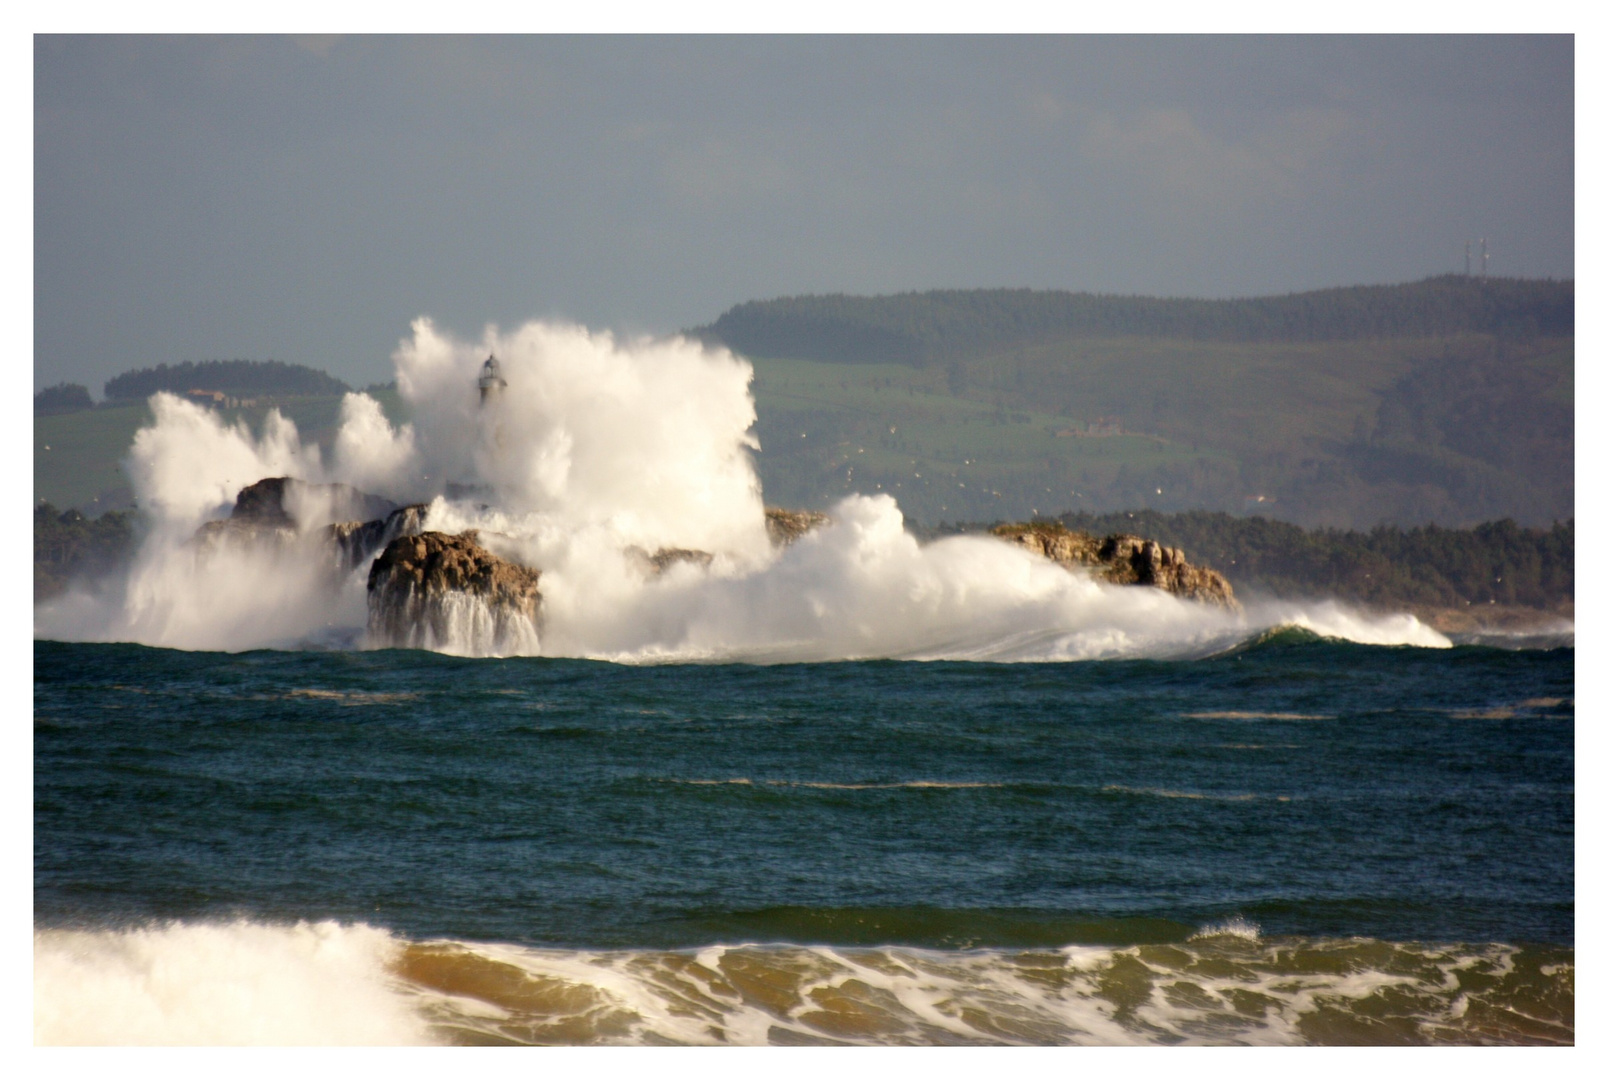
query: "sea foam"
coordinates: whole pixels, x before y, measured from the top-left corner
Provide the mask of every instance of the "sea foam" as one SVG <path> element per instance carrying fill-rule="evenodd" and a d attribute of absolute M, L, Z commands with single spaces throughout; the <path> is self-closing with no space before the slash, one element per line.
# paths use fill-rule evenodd
<path fill-rule="evenodd" d="M 1573 952 L 1530 954 L 1503 945 L 1427 946 L 1354 939 L 1262 941 L 1252 925 L 1232 919 L 1173 945 L 1022 950 L 714 944 L 693 950 L 569 950 L 447 940 L 409 941 L 368 925 L 224 923 L 175 924 L 122 931 L 35 931 L 35 1042 L 72 1045 L 591 1044 L 798 1045 L 964 1045 L 1300 1044 L 1399 1041 L 1423 1043 L 1573 1043 Z"/>
<path fill-rule="evenodd" d="M 389 969 L 403 946 L 384 930 L 325 922 L 281 926 L 236 922 L 163 925 L 117 931 L 36 930 L 34 937 L 34 1040 L 41 1045 L 406 1045 L 431 1042 L 426 1024 L 398 991 Z"/>

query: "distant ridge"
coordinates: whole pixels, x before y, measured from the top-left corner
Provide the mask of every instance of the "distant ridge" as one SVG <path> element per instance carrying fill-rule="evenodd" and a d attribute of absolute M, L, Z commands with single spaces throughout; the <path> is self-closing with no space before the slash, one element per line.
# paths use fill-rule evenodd
<path fill-rule="evenodd" d="M 1523 338 L 1572 336 L 1574 331 L 1574 282 L 1444 275 L 1406 284 L 1344 287 L 1260 298 L 1217 300 L 1172 299 L 1019 289 L 940 290 L 867 297 L 838 294 L 743 302 L 690 334 L 749 355 L 840 362 L 892 362 L 920 366 L 997 349 L 1075 338 L 1147 337 L 1218 341 L 1319 341 L 1440 336 L 1477 333 Z"/>
<path fill-rule="evenodd" d="M 348 392 L 351 388 L 345 383 L 315 368 L 273 361 L 235 360 L 188 361 L 172 366 L 160 363 L 157 367 L 127 372 L 114 377 L 103 384 L 106 399 L 138 399 L 163 390 L 181 393 L 193 389 L 219 391 L 234 394 L 257 394 L 299 396 L 330 395 Z"/>

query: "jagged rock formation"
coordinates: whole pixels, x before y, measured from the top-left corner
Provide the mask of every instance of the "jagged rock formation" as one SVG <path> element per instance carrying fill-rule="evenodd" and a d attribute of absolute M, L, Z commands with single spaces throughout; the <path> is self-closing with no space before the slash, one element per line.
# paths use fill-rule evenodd
<path fill-rule="evenodd" d="M 1229 582 L 1213 569 L 1187 564 L 1183 550 L 1161 546 L 1156 540 L 1119 533 L 1100 539 L 1088 533 L 1069 529 L 1059 524 L 1021 523 L 996 526 L 992 535 L 1023 547 L 1067 567 L 1090 568 L 1100 579 L 1116 584 L 1154 586 L 1183 598 L 1217 606 L 1238 614 L 1242 609 Z"/>
<path fill-rule="evenodd" d="M 768 507 L 764 511 L 767 532 L 773 546 L 780 547 L 788 546 L 809 531 L 829 522 L 830 518 L 824 513 L 816 511 L 799 511 Z"/>
<path fill-rule="evenodd" d="M 413 504 L 395 509 L 383 519 L 364 522 L 351 521 L 335 523 L 325 527 L 325 537 L 335 550 L 338 568 L 349 571 L 361 565 L 398 537 L 415 536 L 423 532 L 423 524 L 428 508 L 425 504 Z"/>
<path fill-rule="evenodd" d="M 368 632 L 373 645 L 420 648 L 475 655 L 529 654 L 537 651 L 537 620 L 540 602 L 539 572 L 497 557 L 480 546 L 474 531 L 455 536 L 430 531 L 391 540 L 371 566 L 368 579 Z"/>

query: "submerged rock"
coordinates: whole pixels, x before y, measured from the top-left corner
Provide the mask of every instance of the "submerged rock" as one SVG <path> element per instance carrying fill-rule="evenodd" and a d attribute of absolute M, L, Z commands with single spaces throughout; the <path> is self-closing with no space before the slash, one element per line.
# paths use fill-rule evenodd
<path fill-rule="evenodd" d="M 829 516 L 822 512 L 794 510 L 768 507 L 764 509 L 766 531 L 773 547 L 786 547 L 808 532 L 830 522 Z M 632 546 L 625 549 L 626 554 L 637 566 L 645 576 L 656 577 L 676 563 L 690 563 L 706 569 L 715 558 L 711 552 L 674 547 L 658 549 L 650 554 L 642 547 Z"/>
<path fill-rule="evenodd" d="M 434 531 L 392 539 L 370 567 L 368 582 L 368 631 L 371 643 L 382 646 L 420 648 L 475 655 L 527 654 L 536 652 L 540 572 L 500 558 L 480 546 L 475 532 L 453 536 Z"/>
<path fill-rule="evenodd" d="M 1181 549 L 1162 546 L 1155 540 L 1127 534 L 1115 534 L 1099 539 L 1091 534 L 1048 523 L 996 525 L 992 534 L 1069 568 L 1077 567 L 1092 569 L 1097 577 L 1114 584 L 1154 586 L 1179 597 L 1221 607 L 1236 614 L 1242 610 L 1229 582 L 1221 574 L 1209 568 L 1189 565 Z"/>
<path fill-rule="evenodd" d="M 644 549 L 635 545 L 625 548 L 625 555 L 645 577 L 656 577 L 676 563 L 689 563 L 706 569 L 713 562 L 713 554 L 706 551 L 681 548 L 660 548 L 650 554 Z"/>

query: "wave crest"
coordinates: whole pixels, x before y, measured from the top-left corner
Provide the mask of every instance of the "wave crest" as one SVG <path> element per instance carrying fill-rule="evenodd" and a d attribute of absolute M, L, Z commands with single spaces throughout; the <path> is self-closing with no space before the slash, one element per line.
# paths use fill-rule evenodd
<path fill-rule="evenodd" d="M 775 1045 L 1140 1044 L 1573 1043 L 1573 950 L 1484 945 L 1433 946 L 1358 939 L 1263 939 L 1254 924 L 1230 918 L 1177 943 L 1121 947 L 1076 945 L 1022 950 L 719 944 L 688 950 L 563 950 L 445 940 L 410 942 L 364 924 L 177 924 L 121 931 L 38 930 L 35 934 L 35 1040 L 43 1044 L 634 1044 Z"/>

